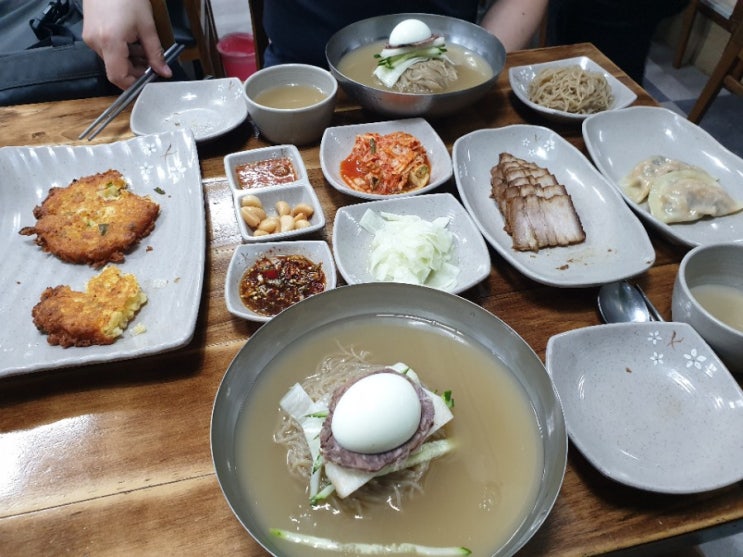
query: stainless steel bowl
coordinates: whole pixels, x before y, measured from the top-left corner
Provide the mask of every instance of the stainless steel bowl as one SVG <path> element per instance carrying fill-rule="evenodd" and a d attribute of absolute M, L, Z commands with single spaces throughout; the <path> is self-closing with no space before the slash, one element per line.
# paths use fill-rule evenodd
<path fill-rule="evenodd" d="M 409 13 L 380 16 L 359 21 L 344 28 L 331 37 L 326 46 L 326 56 L 330 70 L 346 93 L 363 107 L 387 116 L 400 117 L 413 117 L 418 116 L 437 117 L 453 113 L 479 100 L 493 86 L 504 66 L 506 55 L 505 48 L 497 38 L 478 25 L 463 20 L 439 15 Z M 490 64 L 494 75 L 482 84 L 463 90 L 449 93 L 431 94 L 402 93 L 377 89 L 362 84 L 347 77 L 337 69 L 337 64 L 347 53 L 372 42 L 388 38 L 390 32 L 398 22 L 414 17 L 426 23 L 434 33 L 443 35 L 448 43 L 462 46 L 482 56 Z"/>
<path fill-rule="evenodd" d="M 253 495 L 245 492 L 238 477 L 238 461 L 235 439 L 241 411 L 262 393 L 256 385 L 266 366 L 284 350 L 307 335 L 356 319 L 376 320 L 380 316 L 403 320 L 415 319 L 419 326 L 444 327 L 485 348 L 503 364 L 521 386 L 531 403 L 541 436 L 543 451 L 541 483 L 531 501 L 525 519 L 515 526 L 508 540 L 494 553 L 499 557 L 507 557 L 515 554 L 538 530 L 550 512 L 561 487 L 566 465 L 567 451 L 567 435 L 561 404 L 548 374 L 541 360 L 521 337 L 505 323 L 481 307 L 458 296 L 427 287 L 392 283 L 371 283 L 342 287 L 313 296 L 289 308 L 264 325 L 250 338 L 231 363 L 216 394 L 211 423 L 211 448 L 217 479 L 230 506 L 237 518 L 253 537 L 272 555 L 281 556 L 285 554 L 256 514 L 261 502 Z M 266 428 L 273 428 L 273 422 L 267 419 Z"/>

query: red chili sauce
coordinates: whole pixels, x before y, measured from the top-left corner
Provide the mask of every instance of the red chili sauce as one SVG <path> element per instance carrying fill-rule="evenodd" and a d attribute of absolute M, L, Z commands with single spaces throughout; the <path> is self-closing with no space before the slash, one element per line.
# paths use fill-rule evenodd
<path fill-rule="evenodd" d="M 288 157 L 279 157 L 281 158 L 268 159 L 236 165 L 235 171 L 238 184 L 243 189 L 279 184 L 290 182 L 297 180 L 297 173 L 291 161 Z"/>
<path fill-rule="evenodd" d="M 241 299 L 247 308 L 261 315 L 272 316 L 307 297 L 324 291 L 326 283 L 326 278 L 321 264 L 317 264 L 300 255 L 287 255 L 283 256 L 266 256 L 259 259 L 253 266 L 246 270 L 241 280 L 239 290 Z"/>

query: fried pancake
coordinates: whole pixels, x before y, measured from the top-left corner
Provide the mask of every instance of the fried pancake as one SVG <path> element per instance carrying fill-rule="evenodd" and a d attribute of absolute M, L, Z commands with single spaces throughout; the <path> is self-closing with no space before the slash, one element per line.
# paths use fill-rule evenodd
<path fill-rule="evenodd" d="M 66 347 L 75 346 L 81 347 L 111 344 L 122 334 L 127 325 L 147 299 L 134 274 L 122 274 L 115 265 L 109 265 L 100 273 L 89 280 L 85 292 L 74 291 L 67 285 L 49 287 L 42 293 L 40 302 L 33 307 L 32 314 L 34 323 L 41 332 L 48 335 L 47 340 L 49 344 Z"/>
<path fill-rule="evenodd" d="M 37 219 L 36 226 L 20 229 L 20 235 L 36 235 L 36 242 L 45 251 L 55 255 L 64 261 L 72 263 L 86 263 L 98 268 L 110 262 L 121 262 L 128 251 L 153 230 L 159 211 L 159 205 L 147 197 L 139 196 L 128 191 L 126 181 L 116 169 L 75 180 L 68 186 L 63 188 L 52 188 L 41 205 L 35 207 L 33 213 Z"/>

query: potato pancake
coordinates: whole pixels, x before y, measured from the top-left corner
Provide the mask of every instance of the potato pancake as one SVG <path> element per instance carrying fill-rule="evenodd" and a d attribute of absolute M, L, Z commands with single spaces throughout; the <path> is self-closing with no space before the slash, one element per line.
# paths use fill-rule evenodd
<path fill-rule="evenodd" d="M 63 188 L 52 188 L 41 205 L 35 207 L 33 213 L 37 219 L 36 226 L 21 228 L 20 235 L 36 235 L 36 242 L 44 251 L 54 254 L 61 260 L 72 263 L 86 263 L 98 268 L 110 262 L 121 262 L 128 251 L 153 230 L 159 211 L 159 205 L 147 197 L 136 195 L 127 190 L 127 184 L 121 173 L 113 169 L 106 172 L 80 178 Z"/>
<path fill-rule="evenodd" d="M 34 323 L 41 332 L 48 335 L 47 340 L 49 344 L 67 347 L 76 346 L 81 347 L 111 344 L 121 335 L 128 324 L 147 299 L 134 274 L 122 274 L 115 265 L 109 265 L 100 273 L 89 280 L 85 292 L 74 291 L 67 285 L 49 287 L 42 293 L 40 302 L 33 307 L 32 314 Z"/>

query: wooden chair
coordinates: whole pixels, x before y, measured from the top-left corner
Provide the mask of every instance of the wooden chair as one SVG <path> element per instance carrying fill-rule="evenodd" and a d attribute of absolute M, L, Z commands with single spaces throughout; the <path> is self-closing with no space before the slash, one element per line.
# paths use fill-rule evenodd
<path fill-rule="evenodd" d="M 691 122 L 698 123 L 702 118 L 722 88 L 724 86 L 732 92 L 739 95 L 743 95 L 743 85 L 741 81 L 743 74 L 743 20 L 738 20 L 737 25 L 733 30 L 729 41 L 724 49 L 720 59 L 713 71 L 709 79 L 688 116 Z M 740 8 L 743 4 L 739 1 L 736 9 L 740 13 Z"/>
<path fill-rule="evenodd" d="M 268 45 L 269 40 L 263 26 L 264 0 L 249 0 L 249 6 L 251 17 L 251 21 L 255 48 L 257 69 L 261 69 L 264 65 L 265 61 L 265 51 Z"/>
<path fill-rule="evenodd" d="M 202 74 L 217 77 L 224 77 L 225 73 L 217 47 L 218 37 L 210 0 L 183 0 L 182 4 L 177 2 L 170 3 L 166 0 L 151 0 L 155 22 L 161 40 L 165 49 L 176 40 L 186 47 L 180 57 L 181 62 L 198 62 Z"/>
<path fill-rule="evenodd" d="M 728 32 L 732 32 L 736 25 L 743 17 L 743 0 L 738 0 L 730 13 L 719 1 L 709 0 L 691 0 L 684 12 L 682 22 L 681 35 L 676 50 L 673 63 L 674 68 L 679 68 L 682 66 L 695 20 L 698 13 L 704 16 L 718 25 Z"/>

